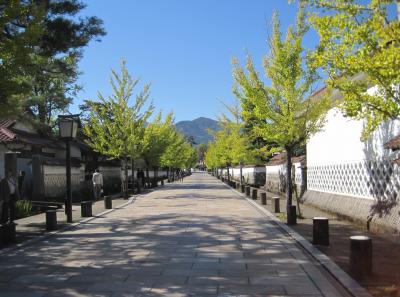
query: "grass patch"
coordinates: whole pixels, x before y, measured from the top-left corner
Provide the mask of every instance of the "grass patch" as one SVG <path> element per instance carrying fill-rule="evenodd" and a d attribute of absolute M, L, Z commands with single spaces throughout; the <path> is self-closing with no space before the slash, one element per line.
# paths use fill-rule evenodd
<path fill-rule="evenodd" d="M 276 216 L 280 221 L 285 222 L 286 220 L 286 214 L 284 213 L 280 213 L 276 214 Z"/>
<path fill-rule="evenodd" d="M 33 210 L 33 207 L 31 202 L 26 200 L 17 200 L 15 204 L 16 214 L 16 218 L 18 219 L 30 216 L 36 213 L 38 213 L 37 212 Z"/>

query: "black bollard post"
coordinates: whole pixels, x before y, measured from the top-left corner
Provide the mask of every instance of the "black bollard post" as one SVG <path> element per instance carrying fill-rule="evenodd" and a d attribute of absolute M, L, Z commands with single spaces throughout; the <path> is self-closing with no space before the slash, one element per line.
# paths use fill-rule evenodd
<path fill-rule="evenodd" d="M 252 198 L 253 200 L 257 200 L 257 189 L 252 189 Z"/>
<path fill-rule="evenodd" d="M 290 225 L 296 225 L 297 223 L 297 219 L 296 206 L 294 205 L 290 205 L 292 206 L 287 207 L 287 224 Z"/>
<path fill-rule="evenodd" d="M 250 187 L 248 186 L 245 187 L 246 191 L 246 196 L 249 196 L 250 198 Z"/>
<path fill-rule="evenodd" d="M 274 212 L 276 213 L 280 213 L 280 197 L 276 196 L 274 197 L 272 197 L 272 199 L 274 203 Z"/>
<path fill-rule="evenodd" d="M 81 216 L 84 217 L 92 217 L 92 202 L 90 201 L 82 201 L 81 204 Z"/>
<path fill-rule="evenodd" d="M 4 224 L 0 224 L 0 247 L 1 247 L 6 244 L 5 235 L 5 229 Z"/>
<path fill-rule="evenodd" d="M 350 236 L 350 271 L 358 276 L 364 276 L 372 274 L 372 241 L 370 237 L 366 236 Z"/>
<path fill-rule="evenodd" d="M 104 196 L 104 205 L 105 209 L 112 209 L 112 197 L 110 196 Z"/>
<path fill-rule="evenodd" d="M 265 192 L 263 192 L 260 194 L 261 198 L 261 203 L 262 205 L 266 205 L 267 203 L 267 197 Z"/>
<path fill-rule="evenodd" d="M 316 245 L 322 245 L 329 246 L 329 219 L 324 217 L 314 217 L 313 220 L 313 244 Z"/>
<path fill-rule="evenodd" d="M 46 230 L 50 231 L 57 230 L 57 210 L 47 210 L 46 213 Z"/>
<path fill-rule="evenodd" d="M 16 241 L 16 223 L 12 222 L 6 222 L 8 223 L 1 224 L 0 232 L 1 238 L 1 243 L 5 245 L 8 244 L 17 242 Z"/>
<path fill-rule="evenodd" d="M 244 193 L 245 193 L 245 185 L 242 184 L 241 187 L 241 192 Z"/>
<path fill-rule="evenodd" d="M 164 179 L 162 179 L 161 182 L 161 186 L 165 185 L 164 184 Z"/>

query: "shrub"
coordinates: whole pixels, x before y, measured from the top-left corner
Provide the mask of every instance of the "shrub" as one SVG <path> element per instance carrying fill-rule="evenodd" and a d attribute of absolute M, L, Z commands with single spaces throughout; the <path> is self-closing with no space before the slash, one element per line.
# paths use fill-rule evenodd
<path fill-rule="evenodd" d="M 17 200 L 16 203 L 15 207 L 16 209 L 16 218 L 18 219 L 22 218 L 27 217 L 34 214 L 33 207 L 31 202 L 26 200 Z"/>

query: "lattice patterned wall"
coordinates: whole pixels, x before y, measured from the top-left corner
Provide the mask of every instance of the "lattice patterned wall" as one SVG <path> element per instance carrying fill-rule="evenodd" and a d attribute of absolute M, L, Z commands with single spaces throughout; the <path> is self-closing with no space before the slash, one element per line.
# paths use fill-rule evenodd
<path fill-rule="evenodd" d="M 400 190 L 400 167 L 388 159 L 376 161 L 363 161 L 350 163 L 308 166 L 307 171 L 307 188 L 310 190 L 357 196 L 367 198 L 393 199 Z"/>
<path fill-rule="evenodd" d="M 45 196 L 48 197 L 61 197 L 65 196 L 66 192 L 66 177 L 65 173 L 63 174 L 48 174 L 44 175 L 44 184 Z M 81 174 L 79 173 L 72 173 L 71 175 L 71 179 L 72 189 L 74 190 L 78 190 L 79 188 L 80 183 L 83 178 Z"/>

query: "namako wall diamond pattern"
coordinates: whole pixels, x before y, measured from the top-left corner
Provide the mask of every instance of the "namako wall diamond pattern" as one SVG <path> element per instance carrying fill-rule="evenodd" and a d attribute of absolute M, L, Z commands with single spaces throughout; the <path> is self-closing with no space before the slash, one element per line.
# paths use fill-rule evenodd
<path fill-rule="evenodd" d="M 307 188 L 311 190 L 349 195 L 367 198 L 391 199 L 396 196 L 400 188 L 400 173 L 399 166 L 395 164 L 389 159 L 381 159 L 383 160 L 363 161 L 349 163 L 317 165 L 308 166 L 307 171 Z"/>

